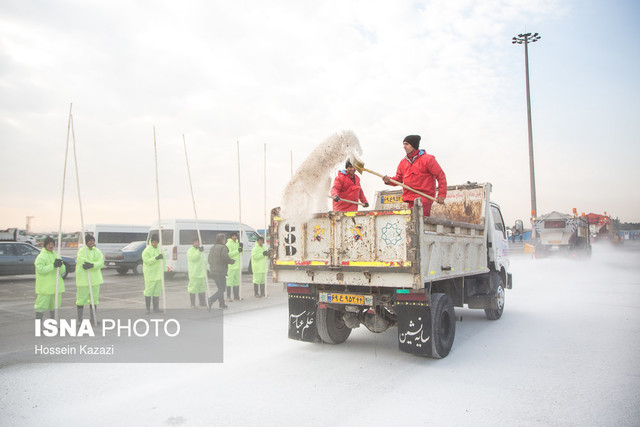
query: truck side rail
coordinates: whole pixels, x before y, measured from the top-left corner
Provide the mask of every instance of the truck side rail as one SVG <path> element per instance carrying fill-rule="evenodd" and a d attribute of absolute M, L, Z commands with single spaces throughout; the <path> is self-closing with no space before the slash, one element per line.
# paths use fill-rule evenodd
<path fill-rule="evenodd" d="M 424 220 L 425 225 L 429 224 L 440 225 L 453 228 L 466 228 L 484 231 L 484 225 L 470 223 L 450 220 L 441 218 L 431 217 L 425 217 Z"/>

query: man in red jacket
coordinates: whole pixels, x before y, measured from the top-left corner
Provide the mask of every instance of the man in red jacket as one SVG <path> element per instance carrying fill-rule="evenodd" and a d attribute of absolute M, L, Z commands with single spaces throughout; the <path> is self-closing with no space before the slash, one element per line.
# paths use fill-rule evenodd
<path fill-rule="evenodd" d="M 392 179 L 402 183 L 416 190 L 420 191 L 436 198 L 438 203 L 444 204 L 444 200 L 446 196 L 447 188 L 446 178 L 445 174 L 433 155 L 428 154 L 423 150 L 418 149 L 421 138 L 419 135 L 410 135 L 404 138 L 403 145 L 404 149 L 407 155 L 398 166 L 396 174 Z M 404 189 L 402 198 L 412 209 L 415 199 L 422 198 L 424 216 L 430 216 L 432 201 L 421 196 L 409 190 Z M 384 184 L 395 186 L 391 181 L 389 177 L 385 175 L 383 178 Z M 436 196 L 436 180 L 438 184 L 437 197 Z"/>
<path fill-rule="evenodd" d="M 369 205 L 360 185 L 360 178 L 355 175 L 355 168 L 348 159 L 345 165 L 345 170 L 339 171 L 334 181 L 331 191 L 331 195 L 333 199 L 333 210 L 345 212 L 348 211 L 358 211 L 358 203 L 351 203 L 339 199 L 349 200 L 353 202 L 362 202 L 366 209 Z"/>

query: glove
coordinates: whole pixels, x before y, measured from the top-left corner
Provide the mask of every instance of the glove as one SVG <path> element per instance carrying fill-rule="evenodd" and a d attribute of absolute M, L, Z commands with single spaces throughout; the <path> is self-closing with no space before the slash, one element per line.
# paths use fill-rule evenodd
<path fill-rule="evenodd" d="M 94 267 L 94 264 L 89 262 L 85 262 L 82 267 L 86 270 L 90 269 Z"/>
<path fill-rule="evenodd" d="M 200 246 L 199 249 L 200 252 L 204 252 L 204 247 L 202 246 Z"/>
<path fill-rule="evenodd" d="M 365 202 L 363 205 L 364 208 L 368 208 L 369 207 L 369 203 Z"/>
<path fill-rule="evenodd" d="M 263 251 L 263 256 L 267 256 L 269 255 L 269 251 L 268 250 L 264 250 L 266 251 Z"/>
<path fill-rule="evenodd" d="M 57 258 L 54 262 L 54 267 L 57 268 L 61 267 L 63 265 L 63 261 L 61 259 Z"/>
<path fill-rule="evenodd" d="M 336 194 L 333 198 L 333 199 L 335 202 L 339 202 L 340 200 L 339 196 L 337 195 Z"/>
<path fill-rule="evenodd" d="M 154 259 L 159 260 L 163 259 L 163 254 L 160 254 Z"/>
<path fill-rule="evenodd" d="M 238 251 L 241 252 L 243 252 L 243 243 L 239 243 L 239 247 Z"/>

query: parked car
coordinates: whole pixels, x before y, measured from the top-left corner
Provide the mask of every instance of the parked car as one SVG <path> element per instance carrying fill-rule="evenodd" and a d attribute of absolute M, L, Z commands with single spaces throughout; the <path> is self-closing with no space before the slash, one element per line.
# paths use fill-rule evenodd
<path fill-rule="evenodd" d="M 147 241 L 134 241 L 116 252 L 107 253 L 104 255 L 106 268 L 115 268 L 119 274 L 125 274 L 130 270 L 132 270 L 133 274 L 142 274 L 143 270 L 142 261 L 142 253 L 147 245 Z"/>
<path fill-rule="evenodd" d="M 35 274 L 35 267 L 34 263 L 36 258 L 40 253 L 42 249 L 25 242 L 0 242 L 0 276 L 14 275 Z M 76 262 L 74 258 L 62 256 L 63 263 L 65 263 L 66 271 L 63 277 L 67 277 L 68 274 L 74 272 L 76 267 Z"/>

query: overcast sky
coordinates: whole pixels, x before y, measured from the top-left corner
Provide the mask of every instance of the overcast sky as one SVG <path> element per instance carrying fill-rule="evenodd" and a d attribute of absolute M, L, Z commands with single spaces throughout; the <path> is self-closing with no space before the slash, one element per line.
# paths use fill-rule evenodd
<path fill-rule="evenodd" d="M 182 135 L 186 138 L 198 214 L 201 219 L 239 219 L 237 141 L 240 154 L 242 220 L 257 229 L 264 226 L 264 148 L 267 152 L 267 208 L 280 205 L 283 190 L 291 176 L 291 157 L 295 169 L 319 143 L 335 132 L 348 129 L 359 137 L 367 168 L 392 175 L 403 155 L 402 140 L 408 134 L 422 134 L 422 148 L 437 157 L 451 185 L 468 181 L 491 182 L 508 225 L 529 217 L 530 201 L 524 55 L 523 45 L 511 45 L 511 37 L 523 32 L 539 32 L 543 38 L 529 47 L 538 212 L 606 212 L 627 222 L 640 222 L 640 119 L 640 33 L 640 2 L 631 0 L 349 1 L 276 0 L 272 1 L 61 1 L 1 0 L 0 5 L 0 228 L 25 226 L 26 216 L 34 216 L 32 230 L 49 231 L 58 229 L 69 106 L 72 102 L 84 223 L 150 224 L 157 216 L 153 142 L 155 125 L 158 152 L 162 217 L 193 217 Z M 81 229 L 73 157 L 70 150 L 62 229 L 69 231 Z M 386 189 L 379 178 L 366 174 L 361 181 L 370 202 L 377 190 Z"/>

